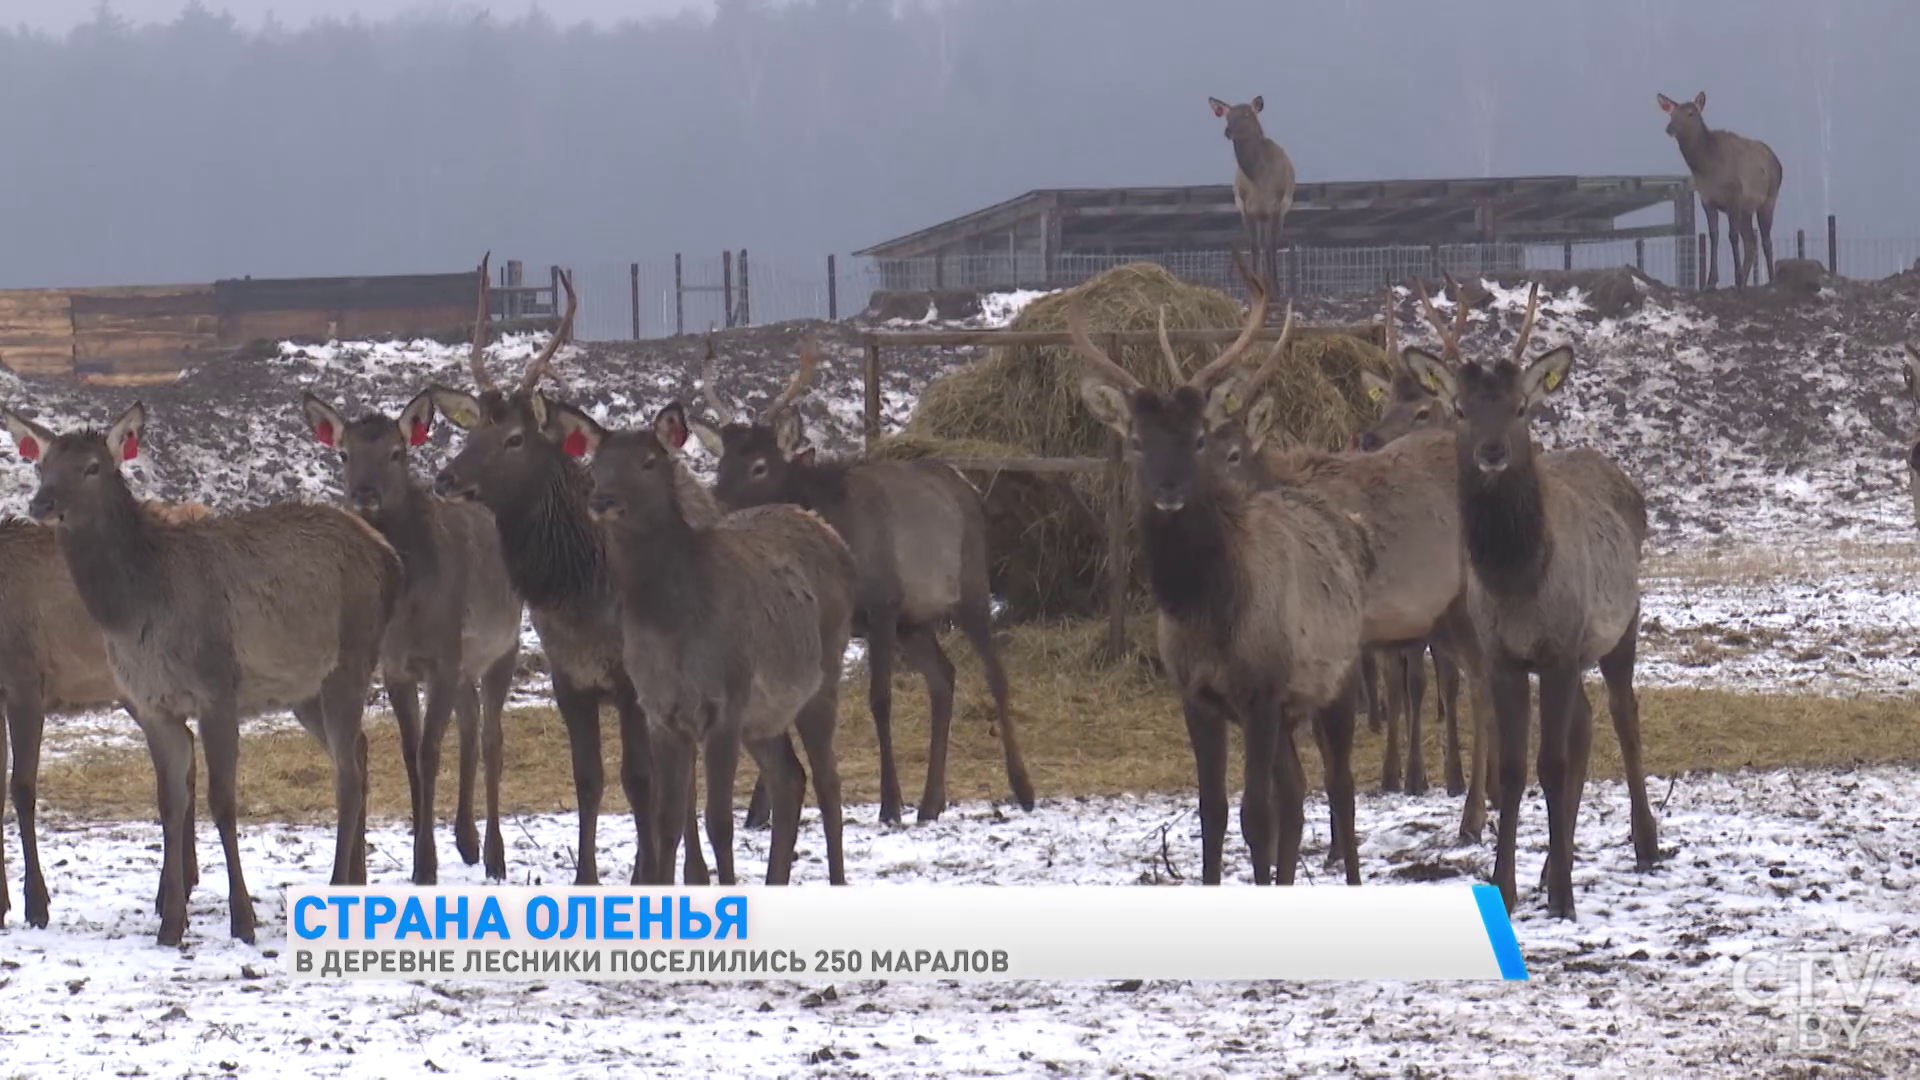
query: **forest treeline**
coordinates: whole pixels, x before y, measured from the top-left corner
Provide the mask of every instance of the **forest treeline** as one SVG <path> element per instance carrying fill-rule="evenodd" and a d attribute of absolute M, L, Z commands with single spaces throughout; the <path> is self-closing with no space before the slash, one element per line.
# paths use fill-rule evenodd
<path fill-rule="evenodd" d="M 466 266 L 486 247 L 537 262 L 642 259 L 740 246 L 776 256 L 845 252 L 1038 187 L 1225 182 L 1232 160 L 1205 98 L 1265 98 L 1267 130 L 1287 146 L 1303 179 L 1683 171 L 1654 97 L 1709 91 L 1708 120 L 1770 141 L 1786 165 L 1780 227 L 1813 224 L 1831 210 L 1857 231 L 1920 235 L 1920 208 L 1910 195 L 1920 153 L 1904 114 L 1920 87 L 1908 46 L 1920 38 L 1920 3 L 1886 0 L 1807 5 L 1787 0 L 1458 1 L 1442 5 L 1390 0 L 961 0 L 897 4 L 875 0 L 721 0 L 717 13 L 604 28 L 558 26 L 535 10 L 512 19 L 450 10 L 386 21 L 250 27 L 195 2 L 168 24 L 134 26 L 105 6 L 68 35 L 0 30 L 0 286 L 212 279 L 222 276 L 420 271 Z"/>

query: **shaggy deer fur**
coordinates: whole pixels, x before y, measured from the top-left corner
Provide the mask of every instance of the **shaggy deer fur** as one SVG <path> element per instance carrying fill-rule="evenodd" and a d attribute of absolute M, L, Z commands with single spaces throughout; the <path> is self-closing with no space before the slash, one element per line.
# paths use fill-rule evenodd
<path fill-rule="evenodd" d="M 845 885 L 840 785 L 833 743 L 841 668 L 850 635 L 856 583 L 855 557 L 837 532 L 815 513 L 785 504 L 754 507 L 713 520 L 703 505 L 689 512 L 677 457 L 689 434 L 682 406 L 676 401 L 659 410 L 650 429 L 609 432 L 577 409 L 553 407 L 568 450 L 593 456 L 591 511 L 605 528 L 622 616 L 625 666 L 650 723 L 656 776 L 654 818 L 660 865 L 670 867 L 678 837 L 672 812 L 690 796 L 696 748 L 705 756 L 708 828 L 719 883 L 734 885 L 732 799 L 740 747 L 745 744 L 768 782 L 774 835 L 765 879 L 770 886 L 789 883 L 806 778 L 786 731 L 797 726 L 810 760 L 826 838 L 830 882 Z"/>
<path fill-rule="evenodd" d="M 325 743 L 334 764 L 337 813 L 333 884 L 365 884 L 365 737 L 360 726 L 382 635 L 403 585 L 400 558 L 378 533 L 350 513 L 327 507 L 286 503 L 175 525 L 161 525 L 141 511 L 118 467 L 138 454 L 146 411 L 137 401 L 107 430 L 55 434 L 10 412 L 5 421 L 24 455 L 38 459 L 39 486 L 29 505 L 32 518 L 52 524 L 81 599 L 104 637 L 109 668 L 146 738 L 155 765 L 163 838 L 159 943 L 177 946 L 185 933 L 189 801 L 193 745 L 185 719 L 198 716 L 207 762 L 210 807 L 221 836 L 228 873 L 231 934 L 252 943 L 256 921 L 238 856 L 236 780 L 240 718 L 289 707 L 306 729 Z"/>
<path fill-rule="evenodd" d="M 985 511 L 981 494 L 954 469 L 934 462 L 880 461 L 817 461 L 804 436 L 796 401 L 805 391 L 818 359 L 812 342 L 803 343 L 799 370 L 784 391 L 746 423 L 730 420 L 742 411 L 719 395 L 709 340 L 704 380 L 714 424 L 692 421 L 694 433 L 719 460 L 714 496 L 730 510 L 784 502 L 818 512 L 854 550 L 859 579 L 853 634 L 868 641 L 869 700 L 878 739 L 881 770 L 881 821 L 901 821 L 902 799 L 892 746 L 891 691 L 895 646 L 926 681 L 931 707 L 929 769 L 917 819 L 930 822 L 947 808 L 946 777 L 956 670 L 938 641 L 939 626 L 950 617 L 959 624 L 980 659 L 994 700 L 993 730 L 1000 736 L 1010 788 L 1023 809 L 1032 810 L 1036 800 L 1009 710 L 1007 680 L 992 640 Z M 764 783 L 756 787 L 747 824 L 756 824 L 765 794 Z"/>

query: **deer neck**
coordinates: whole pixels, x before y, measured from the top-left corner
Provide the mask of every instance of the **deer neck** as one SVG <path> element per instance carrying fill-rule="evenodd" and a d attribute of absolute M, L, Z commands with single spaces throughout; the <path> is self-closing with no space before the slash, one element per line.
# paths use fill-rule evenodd
<path fill-rule="evenodd" d="M 168 592 L 158 531 L 122 482 L 110 487 L 101 510 L 84 524 L 63 526 L 57 530 L 69 571 L 88 613 L 105 633 L 139 632 L 151 612 L 165 603 Z"/>
<path fill-rule="evenodd" d="M 1236 539 L 1245 510 L 1245 495 L 1211 478 L 1201 480 L 1192 497 L 1179 511 L 1160 511 L 1143 500 L 1138 520 L 1151 589 L 1162 615 L 1189 624 L 1213 623 L 1228 634 L 1244 601 L 1246 578 L 1236 554 Z"/>
<path fill-rule="evenodd" d="M 410 584 L 432 579 L 436 574 L 440 560 L 440 550 L 436 542 L 440 521 L 436 506 L 420 484 L 411 482 L 405 486 L 403 500 L 400 505 L 382 513 L 375 526 L 400 557 L 406 579 Z"/>
<path fill-rule="evenodd" d="M 1469 462 L 1462 461 L 1459 493 L 1465 544 L 1471 567 L 1485 588 L 1499 596 L 1528 597 L 1537 593 L 1551 560 L 1552 548 L 1538 470 L 1532 452 L 1497 475 L 1489 478 Z"/>
<path fill-rule="evenodd" d="M 601 533 L 587 512 L 587 475 L 568 458 L 556 464 L 544 488 L 525 511 L 494 514 L 511 583 L 532 608 L 549 610 L 598 603 L 606 598 L 605 556 Z"/>
<path fill-rule="evenodd" d="M 1263 132 L 1257 131 L 1231 140 L 1237 167 L 1249 179 L 1257 182 L 1263 180 L 1268 166 L 1267 156 L 1264 151 L 1269 140 L 1265 137 Z"/>
<path fill-rule="evenodd" d="M 1682 133 L 1675 138 L 1684 160 L 1692 174 L 1697 177 L 1711 177 L 1713 165 L 1714 132 L 1703 125 L 1697 132 Z"/>
<path fill-rule="evenodd" d="M 710 569 L 706 555 L 711 542 L 711 531 L 692 525 L 677 502 L 669 512 L 651 515 L 644 520 L 623 520 L 609 527 L 607 535 L 615 554 L 611 564 L 620 595 L 622 618 L 628 622 L 667 632 L 681 632 L 704 619 L 711 604 Z"/>

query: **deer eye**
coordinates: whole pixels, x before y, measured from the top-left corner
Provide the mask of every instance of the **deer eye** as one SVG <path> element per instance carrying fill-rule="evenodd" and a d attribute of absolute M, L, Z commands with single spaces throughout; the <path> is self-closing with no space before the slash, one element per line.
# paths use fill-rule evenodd
<path fill-rule="evenodd" d="M 97 476 L 100 472 L 101 467 L 98 461 L 88 463 L 84 471 L 84 476 L 91 477 Z"/>
<path fill-rule="evenodd" d="M 751 478 L 758 479 L 766 476 L 769 469 L 768 462 L 764 459 L 758 459 L 753 462 L 749 468 L 749 474 Z"/>
<path fill-rule="evenodd" d="M 1430 415 L 1430 408 L 1426 407 L 1422 407 L 1415 412 L 1415 421 L 1423 422 L 1429 419 Z"/>
<path fill-rule="evenodd" d="M 1524 403 L 1516 407 L 1515 412 L 1516 418 L 1524 418 L 1527 413 L 1527 408 Z"/>
<path fill-rule="evenodd" d="M 1226 460 L 1228 464 L 1238 464 L 1242 457 L 1242 450 L 1238 447 L 1233 447 L 1226 453 Z"/>
<path fill-rule="evenodd" d="M 390 451 L 390 461 L 397 462 L 401 460 L 403 455 L 403 449 L 396 447 Z"/>
<path fill-rule="evenodd" d="M 524 444 L 524 434 L 516 431 L 505 438 L 503 445 L 506 449 L 518 449 Z"/>
<path fill-rule="evenodd" d="M 1126 444 L 1129 450 L 1137 452 L 1141 450 L 1141 440 L 1137 434 L 1130 434 L 1127 438 Z"/>

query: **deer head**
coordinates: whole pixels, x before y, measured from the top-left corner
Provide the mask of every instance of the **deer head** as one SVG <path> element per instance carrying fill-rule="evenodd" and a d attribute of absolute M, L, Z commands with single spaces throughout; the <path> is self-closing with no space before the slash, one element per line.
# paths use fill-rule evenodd
<path fill-rule="evenodd" d="M 1394 290 L 1388 288 L 1385 302 L 1386 355 L 1391 373 L 1385 377 L 1364 369 L 1361 374 L 1362 385 L 1370 403 L 1380 410 L 1374 423 L 1354 436 L 1353 448 L 1363 452 L 1372 452 L 1408 434 L 1449 422 L 1451 415 L 1440 401 L 1409 369 L 1400 353 L 1395 315 L 1393 310 Z M 1429 302 L 1427 310 L 1432 318 L 1438 319 Z M 1455 355 L 1458 350 L 1457 336 L 1452 339 Z"/>
<path fill-rule="evenodd" d="M 1482 477 L 1495 477 L 1515 465 L 1531 467 L 1533 449 L 1527 422 L 1532 409 L 1563 384 L 1575 356 L 1570 345 L 1559 346 L 1529 362 L 1524 359 L 1537 308 L 1538 283 L 1531 286 L 1526 315 L 1510 356 L 1488 363 L 1468 360 L 1450 368 L 1439 356 L 1412 346 L 1403 353 L 1410 369 L 1453 412 L 1463 470 L 1470 464 Z"/>
<path fill-rule="evenodd" d="M 373 411 L 350 423 L 334 406 L 309 392 L 302 395 L 302 410 L 317 441 L 338 451 L 343 465 L 343 484 L 349 506 L 368 521 L 378 521 L 383 513 L 406 503 L 412 482 L 408 449 L 425 443 L 430 436 L 435 410 L 430 391 L 422 391 L 407 404 L 397 420 Z"/>
<path fill-rule="evenodd" d="M 567 453 L 591 459 L 592 492 L 588 504 L 590 514 L 599 522 L 639 527 L 669 519 L 680 519 L 677 477 L 679 458 L 688 436 L 688 424 L 683 406 L 676 400 L 658 410 L 650 427 L 628 430 L 608 430 L 574 406 L 554 404 L 554 418 Z"/>
<path fill-rule="evenodd" d="M 1668 135 L 1677 139 L 1691 137 L 1703 133 L 1706 129 L 1703 113 L 1706 102 L 1706 94 L 1701 90 L 1691 102 L 1677 102 L 1662 93 L 1656 94 L 1659 107 L 1668 115 L 1668 121 L 1665 130 Z"/>
<path fill-rule="evenodd" d="M 749 414 L 736 403 L 725 398 L 719 390 L 710 334 L 703 364 L 703 391 L 712 414 L 711 422 L 695 418 L 686 421 L 705 448 L 719 460 L 714 488 L 715 499 L 728 506 L 741 507 L 785 500 L 792 468 L 812 463 L 815 449 L 803 446 L 805 434 L 797 403 L 809 388 L 818 364 L 818 347 L 812 338 L 802 340 L 797 371 L 781 392 L 756 414 Z"/>
<path fill-rule="evenodd" d="M 1250 102 L 1242 104 L 1230 104 L 1214 97 L 1208 97 L 1209 106 L 1216 117 L 1226 119 L 1225 137 L 1233 141 L 1264 138 L 1264 132 L 1257 115 L 1264 109 L 1263 96 L 1255 96 Z"/>
<path fill-rule="evenodd" d="M 1267 300 L 1266 291 L 1236 253 L 1234 259 L 1254 298 L 1241 336 L 1190 378 L 1182 378 L 1169 348 L 1165 354 L 1175 376 L 1173 389 L 1162 391 L 1144 385 L 1092 343 L 1077 298 L 1069 302 L 1068 325 L 1074 348 L 1088 367 L 1080 385 L 1082 400 L 1095 417 L 1122 437 L 1143 496 L 1159 511 L 1171 513 L 1182 509 L 1193 495 L 1199 478 L 1213 466 L 1207 455 L 1208 439 L 1237 418 L 1248 399 L 1248 391 L 1261 380 L 1234 369 L 1264 322 Z M 1283 354 L 1293 324 L 1290 304 L 1280 338 L 1270 356 Z"/>
<path fill-rule="evenodd" d="M 143 404 L 136 401 L 117 419 L 103 436 L 96 428 L 58 434 L 9 410 L 4 411 L 5 424 L 23 458 L 35 464 L 40 484 L 29 502 L 28 515 L 34 520 L 58 526 L 74 521 L 88 521 L 111 510 L 117 502 L 132 499 L 119 465 L 138 457 L 146 416 Z"/>

